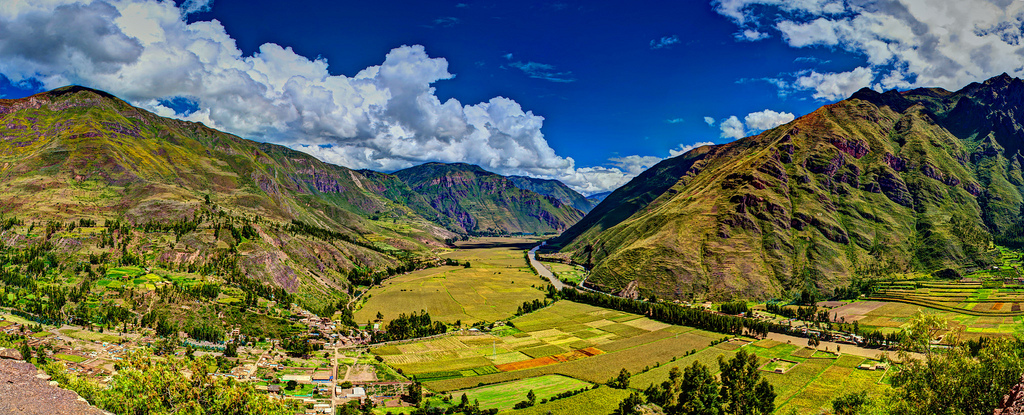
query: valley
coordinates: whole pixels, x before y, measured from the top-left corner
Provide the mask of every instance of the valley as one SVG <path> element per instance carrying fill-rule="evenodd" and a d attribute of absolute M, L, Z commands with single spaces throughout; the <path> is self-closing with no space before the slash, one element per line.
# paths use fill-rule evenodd
<path fill-rule="evenodd" d="M 957 103 L 922 90 L 896 97 L 865 91 L 796 121 L 726 145 L 700 147 L 661 162 L 599 200 L 588 199 L 558 181 L 501 175 L 464 163 L 428 163 L 388 173 L 346 169 L 281 146 L 250 141 L 188 122 L 159 117 L 99 91 L 68 87 L 18 100 L 1 100 L 0 179 L 0 355 L 33 363 L 42 376 L 110 413 L 213 411 L 244 401 L 245 413 L 418 414 L 690 413 L 682 391 L 706 386 L 711 405 L 757 407 L 757 413 L 838 413 L 849 401 L 902 414 L 923 394 L 939 391 L 937 369 L 959 384 L 999 368 L 1012 375 L 997 377 L 984 394 L 968 384 L 949 396 L 986 407 L 1017 380 L 1011 362 L 1024 361 L 1020 339 L 1024 325 L 1024 221 L 1010 212 L 1020 168 L 998 152 L 995 132 L 985 141 L 953 135 L 945 118 Z M 978 90 L 1024 90 L 1022 81 L 995 78 L 957 93 L 961 100 L 983 99 Z"/>

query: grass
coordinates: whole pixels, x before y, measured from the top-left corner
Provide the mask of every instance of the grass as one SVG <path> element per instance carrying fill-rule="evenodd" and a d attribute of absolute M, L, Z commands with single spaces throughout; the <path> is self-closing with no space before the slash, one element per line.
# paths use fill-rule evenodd
<path fill-rule="evenodd" d="M 588 413 L 599 414 L 608 414 L 617 408 L 619 403 L 629 395 L 629 391 L 611 388 L 602 386 L 597 389 L 592 390 L 570 397 L 549 402 L 545 404 L 538 404 L 529 408 L 507 412 L 504 414 L 515 415 L 544 415 L 548 414 L 557 415 L 571 415 Z"/>
<path fill-rule="evenodd" d="M 520 250 L 510 247 L 493 247 L 489 248 L 458 250 L 444 255 L 461 262 L 470 261 L 471 268 L 448 266 L 417 271 L 388 279 L 381 286 L 370 288 L 368 297 L 355 315 L 356 321 L 362 322 L 375 319 L 378 312 L 382 314 L 386 322 L 401 315 L 428 309 L 434 320 L 450 323 L 461 321 L 465 323 L 502 320 L 512 317 L 522 303 L 543 298 L 545 294 L 541 291 L 547 284 L 530 271 Z"/>
<path fill-rule="evenodd" d="M 59 354 L 54 354 L 54 358 L 55 357 L 62 360 L 69 361 L 75 363 L 79 363 L 83 362 L 88 359 L 81 356 L 58 353 Z"/>
<path fill-rule="evenodd" d="M 453 397 L 458 398 L 464 393 L 471 402 L 479 400 L 481 409 L 497 408 L 503 410 L 511 409 L 518 402 L 525 400 L 528 391 L 533 390 L 538 402 L 543 399 L 547 399 L 560 393 L 591 387 L 590 383 L 559 375 L 547 375 L 543 376 L 498 384 L 485 386 L 451 393 Z"/>
<path fill-rule="evenodd" d="M 89 341 L 95 341 L 111 343 L 120 343 L 123 339 L 117 336 L 101 333 L 82 330 L 68 329 L 59 330 L 63 334 L 77 339 Z"/>

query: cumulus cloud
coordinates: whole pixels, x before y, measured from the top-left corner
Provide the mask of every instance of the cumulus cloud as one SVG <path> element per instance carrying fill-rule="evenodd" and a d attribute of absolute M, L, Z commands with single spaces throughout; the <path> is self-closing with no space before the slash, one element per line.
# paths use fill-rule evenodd
<path fill-rule="evenodd" d="M 731 116 L 720 123 L 721 134 L 720 137 L 724 138 L 739 139 L 745 137 L 745 131 L 743 123 L 737 116 Z"/>
<path fill-rule="evenodd" d="M 826 47 L 856 54 L 862 57 L 867 64 L 846 72 L 807 75 L 797 80 L 797 86 L 813 91 L 815 97 L 821 99 L 846 98 L 845 94 L 863 86 L 870 86 L 876 89 L 936 86 L 952 90 L 1005 72 L 1018 77 L 1024 76 L 1022 40 L 1024 36 L 1024 2 L 973 0 L 938 2 L 926 0 L 849 1 L 836 0 L 716 0 L 712 2 L 717 12 L 733 21 L 741 30 L 762 30 L 766 27 L 776 29 L 788 45 L 795 48 Z"/>
<path fill-rule="evenodd" d="M 250 56 L 243 55 L 226 29 L 217 21 L 186 22 L 185 16 L 211 3 L 197 0 L 179 7 L 169 1 L 136 0 L 102 1 L 53 0 L 37 2 L 0 2 L 0 73 L 16 83 L 37 82 L 47 89 L 74 83 L 105 90 L 156 113 L 199 122 L 244 137 L 286 145 L 339 165 L 388 171 L 430 161 L 475 163 L 495 172 L 561 180 L 578 190 L 589 194 L 621 186 L 636 174 L 636 163 L 625 157 L 606 166 L 578 167 L 572 158 L 557 155 L 542 134 L 543 119 L 507 97 L 497 97 L 475 104 L 465 104 L 455 99 L 439 100 L 432 84 L 454 77 L 445 58 L 431 57 L 422 45 L 401 46 L 390 51 L 379 65 L 368 67 L 351 77 L 329 74 L 326 59 L 309 59 L 286 46 L 266 43 Z M 517 67 L 530 75 L 563 82 L 570 80 L 571 72 L 557 72 L 553 66 L 528 62 Z"/>
<path fill-rule="evenodd" d="M 751 135 L 785 124 L 795 119 L 794 113 L 778 112 L 768 109 L 764 110 L 747 114 L 742 121 L 735 115 L 727 118 L 720 123 L 721 134 L 721 138 L 739 139 Z M 704 119 L 713 121 L 709 116 Z"/>
<path fill-rule="evenodd" d="M 875 76 L 872 70 L 866 67 L 858 67 L 851 71 L 838 73 L 818 73 L 813 71 L 807 75 L 802 76 L 796 79 L 794 86 L 800 89 L 813 90 L 813 97 L 818 99 L 833 100 L 843 99 L 850 96 L 859 89 L 870 86 Z M 905 82 L 899 85 L 910 85 Z"/>
<path fill-rule="evenodd" d="M 679 43 L 681 41 L 677 35 L 672 35 L 670 36 L 666 36 L 659 39 L 655 39 L 650 41 L 650 49 L 654 50 L 659 49 L 668 48 L 673 46 Z"/>
<path fill-rule="evenodd" d="M 745 29 L 735 34 L 735 39 L 743 41 L 751 41 L 751 42 L 765 39 L 771 36 L 768 33 L 753 29 Z"/>
<path fill-rule="evenodd" d="M 704 116 L 706 117 L 703 117 L 704 122 L 709 126 L 713 126 L 715 123 L 716 122 L 715 119 L 709 116 Z"/>
<path fill-rule="evenodd" d="M 781 112 L 777 112 L 767 109 L 762 111 L 748 114 L 744 120 L 747 127 L 752 130 L 761 131 L 767 130 L 794 120 L 795 116 L 791 113 Z"/>
<path fill-rule="evenodd" d="M 666 122 L 672 124 L 677 124 L 685 122 L 686 121 L 682 118 L 670 118 L 672 119 L 667 119 Z"/>
<path fill-rule="evenodd" d="M 714 142 L 699 142 L 692 144 L 682 144 L 676 149 L 669 149 L 670 157 L 675 157 L 686 153 L 696 148 L 709 145 L 714 145 Z"/>

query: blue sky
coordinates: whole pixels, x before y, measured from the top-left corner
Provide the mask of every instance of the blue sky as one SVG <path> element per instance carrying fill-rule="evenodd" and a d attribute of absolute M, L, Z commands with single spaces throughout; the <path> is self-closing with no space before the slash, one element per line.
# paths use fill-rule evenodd
<path fill-rule="evenodd" d="M 1021 76 L 1021 4 L 1002 0 L 929 1 L 783 0 L 518 2 L 496 1 L 241 1 L 55 0 L 41 4 L 0 4 L 0 95 L 15 98 L 70 83 L 104 89 L 155 113 L 197 121 L 251 139 L 280 143 L 348 167 L 390 171 L 428 161 L 471 162 L 501 173 L 560 179 L 585 194 L 614 189 L 657 161 L 702 143 L 723 143 L 787 122 L 864 87 L 882 89 L 938 86 L 953 89 L 1005 72 Z"/>

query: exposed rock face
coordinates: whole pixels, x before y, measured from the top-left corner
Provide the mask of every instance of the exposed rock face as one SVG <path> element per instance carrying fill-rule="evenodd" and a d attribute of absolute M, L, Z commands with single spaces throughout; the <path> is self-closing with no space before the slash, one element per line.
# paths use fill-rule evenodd
<path fill-rule="evenodd" d="M 1009 393 L 1004 396 L 999 406 L 994 410 L 993 415 L 1019 415 L 1024 414 L 1024 377 L 1022 377 L 1021 381 L 1010 390 Z"/>
<path fill-rule="evenodd" d="M 37 369 L 32 364 L 21 361 L 0 359 L 0 413 L 10 415 L 50 415 L 54 414 L 83 415 L 102 415 L 108 413 L 90 405 L 79 397 L 76 393 L 54 386 L 46 375 L 39 375 Z"/>

